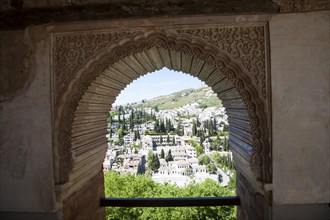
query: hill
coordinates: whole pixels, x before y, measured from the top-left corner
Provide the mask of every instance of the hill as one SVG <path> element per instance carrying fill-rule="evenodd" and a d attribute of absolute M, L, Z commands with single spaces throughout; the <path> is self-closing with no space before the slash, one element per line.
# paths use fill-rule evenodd
<path fill-rule="evenodd" d="M 202 109 L 210 107 L 220 107 L 222 106 L 221 102 L 211 89 L 211 88 L 206 86 L 198 89 L 187 89 L 167 95 L 154 98 L 150 100 L 144 100 L 140 102 L 133 105 L 135 107 L 151 108 L 158 107 L 159 110 L 170 110 L 182 107 L 188 105 L 194 105 L 198 108 L 202 108 Z"/>

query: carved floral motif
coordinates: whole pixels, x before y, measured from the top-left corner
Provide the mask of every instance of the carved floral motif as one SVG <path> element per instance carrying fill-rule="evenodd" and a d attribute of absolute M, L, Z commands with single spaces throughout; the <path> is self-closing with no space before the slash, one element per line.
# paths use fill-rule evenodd
<path fill-rule="evenodd" d="M 217 46 L 221 50 L 227 52 L 233 58 L 239 62 L 242 66 L 250 75 L 254 84 L 259 88 L 261 93 L 262 97 L 267 98 L 266 93 L 266 83 L 265 56 L 265 33 L 264 26 L 251 26 L 249 27 L 220 27 L 210 28 L 180 29 L 176 31 L 179 33 L 184 33 L 202 38 L 208 42 L 212 44 Z"/>
<path fill-rule="evenodd" d="M 127 35 L 133 34 L 130 32 L 126 32 L 90 33 L 68 34 L 63 34 L 55 35 L 54 46 L 54 61 L 55 83 L 54 87 L 55 91 L 55 105 L 57 106 L 59 103 L 62 95 L 68 84 L 74 75 L 75 71 L 84 64 L 86 60 L 90 58 L 100 50 L 113 42 L 117 41 Z"/>

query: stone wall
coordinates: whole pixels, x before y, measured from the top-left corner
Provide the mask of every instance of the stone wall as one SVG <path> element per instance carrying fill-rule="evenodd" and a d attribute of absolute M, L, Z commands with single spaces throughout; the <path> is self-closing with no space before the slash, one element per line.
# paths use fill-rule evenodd
<path fill-rule="evenodd" d="M 4 31 L 0 33 L 0 64 L 1 68 L 0 81 L 1 85 L 0 90 L 0 101 L 9 101 L 19 94 L 21 94 L 31 81 L 33 79 L 34 75 L 31 69 L 32 67 L 32 63 L 31 55 L 32 53 L 28 29 L 27 31 L 21 30 L 15 31 Z"/>
<path fill-rule="evenodd" d="M 273 118 L 273 170 L 274 204 L 281 204 L 328 203 L 330 196 L 330 186 L 329 121 L 329 50 L 329 11 L 300 14 L 274 15 L 270 22 L 271 62 L 272 71 L 271 71 Z"/>
<path fill-rule="evenodd" d="M 324 203 L 330 203 L 330 164 L 329 133 L 329 63 L 330 57 L 329 38 L 329 11 L 297 14 L 274 15 L 270 21 L 271 63 L 271 73 L 273 117 L 273 197 L 274 219 L 284 219 L 280 213 L 284 210 L 289 213 L 291 211 L 296 214 L 288 215 L 286 219 L 308 219 L 306 212 L 298 211 L 297 205 L 302 203 L 301 210 L 314 210 L 317 205 L 324 210 L 329 209 Z"/>
<path fill-rule="evenodd" d="M 105 219 L 105 208 L 100 206 L 100 198 L 104 198 L 104 174 L 100 164 L 100 170 L 98 174 L 93 178 L 86 183 L 81 189 L 73 194 L 63 202 L 63 206 L 62 215 L 63 219 L 70 219 L 89 220 L 91 219 L 96 220 L 101 220 Z"/>
<path fill-rule="evenodd" d="M 0 189 L 0 211 L 15 212 L 53 212 L 56 208 L 54 192 L 53 169 L 52 138 L 51 110 L 50 95 L 50 46 L 49 39 L 42 39 L 42 28 L 36 29 L 37 35 L 33 36 L 27 33 L 34 43 L 26 42 L 21 32 L 0 32 L 1 38 L 6 40 L 1 43 L 1 62 L 1 74 L 9 83 L 1 82 L 1 93 L 12 98 L 0 103 Z M 30 57 L 29 62 L 34 64 L 32 70 L 26 72 L 24 68 L 25 46 L 26 43 L 33 51 L 33 56 Z M 8 79 L 8 76 L 14 77 L 12 81 Z M 9 55 L 12 58 L 2 57 Z M 20 71 L 24 73 L 21 78 Z M 4 85 L 9 85 L 8 90 Z"/>
<path fill-rule="evenodd" d="M 271 211 L 271 196 L 269 191 L 269 194 L 258 192 L 252 184 L 241 174 L 239 170 L 237 170 L 236 188 L 236 192 L 240 199 L 240 205 L 237 210 L 238 219 L 245 220 L 263 219 L 264 220 L 271 219 L 272 212 Z"/>

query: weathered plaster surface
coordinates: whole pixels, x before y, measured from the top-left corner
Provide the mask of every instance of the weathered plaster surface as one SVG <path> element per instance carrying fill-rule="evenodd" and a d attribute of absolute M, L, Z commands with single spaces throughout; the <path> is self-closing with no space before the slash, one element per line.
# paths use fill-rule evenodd
<path fill-rule="evenodd" d="M 197 15 L 235 14 L 264 13 L 275 13 L 279 10 L 279 6 L 270 0 L 247 0 L 243 1 L 239 0 L 194 0 L 190 1 L 184 0 L 128 0 L 59 0 L 46 1 L 25 0 L 15 1 L 0 2 L 0 29 L 9 29 L 26 27 L 31 24 L 35 25 L 55 22 L 94 21 L 133 18 L 146 18 Z"/>
<path fill-rule="evenodd" d="M 44 39 L 36 42 L 34 50 L 35 68 L 35 77 L 31 85 L 25 92 L 13 99 L 10 103 L 4 102 L 0 104 L 0 130 L 1 134 L 0 141 L 0 199 L 0 211 L 4 211 L 41 212 L 54 210 L 54 197 L 52 147 L 51 124 L 50 95 L 50 65 L 49 58 L 50 50 L 48 41 Z M 39 28 L 37 35 L 41 34 Z M 6 65 L 13 65 L 9 63 Z"/>
<path fill-rule="evenodd" d="M 0 74 L 0 101 L 9 101 L 22 92 L 22 90 L 26 88 L 33 77 L 31 70 L 32 63 L 30 58 L 31 52 L 29 42 L 29 37 L 28 30 L 25 34 L 24 30 L 18 31 L 4 31 L 0 32 Z"/>
<path fill-rule="evenodd" d="M 271 62 L 272 78 L 273 131 L 273 199 L 275 204 L 330 203 L 330 170 L 329 125 L 329 47 L 329 11 L 309 13 L 277 15 L 273 16 L 270 22 Z"/>

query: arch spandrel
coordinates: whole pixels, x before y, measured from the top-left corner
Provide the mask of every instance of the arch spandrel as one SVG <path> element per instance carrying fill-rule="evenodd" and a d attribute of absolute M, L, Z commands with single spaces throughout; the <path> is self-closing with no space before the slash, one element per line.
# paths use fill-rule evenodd
<path fill-rule="evenodd" d="M 81 66 L 76 64 L 77 71 L 73 71 L 72 75 L 65 78 L 70 80 L 62 82 L 68 86 L 54 97 L 61 97 L 56 101 L 55 130 L 55 152 L 57 156 L 54 160 L 56 170 L 55 178 L 57 183 L 68 182 L 70 174 L 76 176 L 72 170 L 77 170 L 75 162 L 81 154 L 77 153 L 79 148 L 89 149 L 105 140 L 105 135 L 101 132 L 106 130 L 106 114 L 117 96 L 129 83 L 152 70 L 157 70 L 165 66 L 170 69 L 180 70 L 199 78 L 210 86 L 224 102 L 229 116 L 236 125 L 241 121 L 244 126 L 249 125 L 250 142 L 237 139 L 236 144 L 240 142 L 252 145 L 252 150 L 241 157 L 247 160 L 256 179 L 263 181 L 270 181 L 269 167 L 263 167 L 265 160 L 270 160 L 269 155 L 262 155 L 269 150 L 267 120 L 264 99 L 260 90 L 253 82 L 254 77 L 244 70 L 244 64 L 240 63 L 218 47 L 201 38 L 185 33 L 158 31 L 154 32 L 137 33 L 124 37 L 116 43 L 109 43 L 98 51 Z M 89 128 L 91 133 L 99 136 L 92 139 L 95 143 L 78 139 Z M 104 123 L 99 120 L 95 121 L 87 116 L 89 114 L 103 115 Z M 243 104 L 244 108 L 232 107 L 239 101 Z M 79 123 L 83 125 L 88 127 L 79 129 Z M 237 114 L 237 110 L 241 110 L 243 114 Z M 223 90 L 222 85 L 229 88 Z M 248 149 L 243 147 L 237 151 Z M 56 80 L 63 80 L 60 76 Z M 234 101 L 229 101 L 234 97 Z M 103 151 L 100 147 L 99 152 Z"/>

